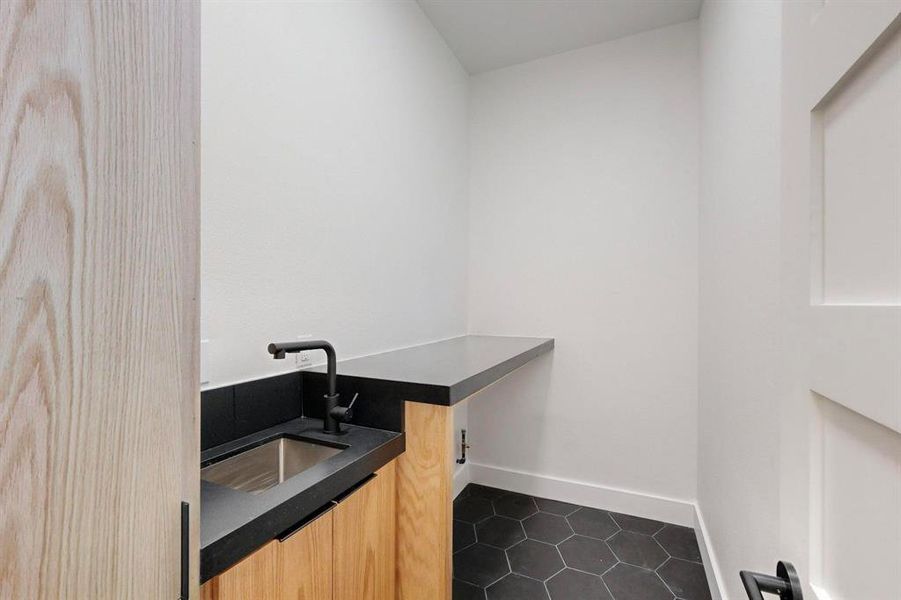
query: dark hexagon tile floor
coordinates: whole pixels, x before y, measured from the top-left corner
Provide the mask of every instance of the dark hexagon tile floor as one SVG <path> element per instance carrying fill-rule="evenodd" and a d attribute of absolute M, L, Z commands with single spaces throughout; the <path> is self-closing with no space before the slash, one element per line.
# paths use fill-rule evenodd
<path fill-rule="evenodd" d="M 513 573 L 486 588 L 488 600 L 548 600 L 548 594 L 543 582 Z"/>
<path fill-rule="evenodd" d="M 485 544 L 506 550 L 512 546 L 522 541 L 526 538 L 520 521 L 500 516 L 492 516 L 482 521 L 475 526 L 476 530 L 476 535 L 479 542 Z"/>
<path fill-rule="evenodd" d="M 573 532 L 564 517 L 546 513 L 539 512 L 525 519 L 522 523 L 528 538 L 552 544 L 557 544 L 572 536 Z"/>
<path fill-rule="evenodd" d="M 695 534 L 693 529 L 635 516 L 592 508 L 471 484 L 454 501 L 454 600 L 711 600 Z"/>
<path fill-rule="evenodd" d="M 583 507 L 578 510 L 566 517 L 566 518 L 574 532 L 578 534 L 599 539 L 606 539 L 618 532 L 620 528 L 607 511 Z"/>
<path fill-rule="evenodd" d="M 515 519 L 524 519 L 538 512 L 537 505 L 532 497 L 516 493 L 509 493 L 493 501 L 493 504 L 496 514 Z"/>
<path fill-rule="evenodd" d="M 652 537 L 629 531 L 620 531 L 606 541 L 608 545 L 621 562 L 651 570 L 655 570 L 665 562 L 668 556 L 662 547 Z"/>

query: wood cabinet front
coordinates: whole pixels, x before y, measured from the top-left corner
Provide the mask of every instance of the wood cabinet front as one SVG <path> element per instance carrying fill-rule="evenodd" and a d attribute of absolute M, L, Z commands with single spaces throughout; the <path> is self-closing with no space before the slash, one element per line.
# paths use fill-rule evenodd
<path fill-rule="evenodd" d="M 333 511 L 329 511 L 277 544 L 279 548 L 276 576 L 280 588 L 278 598 L 282 600 L 330 600 L 333 596 Z"/>
<path fill-rule="evenodd" d="M 395 510 L 395 465 L 393 461 L 380 470 L 369 480 L 314 520 L 281 540 L 272 541 L 228 570 L 205 583 L 201 589 L 201 600 L 395 600 L 396 515 Z"/>
<path fill-rule="evenodd" d="M 279 599 L 277 580 L 277 566 L 279 555 L 279 542 L 272 541 L 225 572 L 204 584 L 201 590 L 201 600 L 235 600 L 246 599 L 275 600 Z"/>
<path fill-rule="evenodd" d="M 396 528 L 395 505 L 395 463 L 391 462 L 376 473 L 372 479 L 337 504 L 334 510 L 334 600 L 395 600 L 395 568 Z"/>

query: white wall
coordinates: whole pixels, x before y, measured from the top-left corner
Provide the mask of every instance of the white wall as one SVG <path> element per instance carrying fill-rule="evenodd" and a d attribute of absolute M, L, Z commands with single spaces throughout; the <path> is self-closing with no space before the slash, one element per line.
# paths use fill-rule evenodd
<path fill-rule="evenodd" d="M 265 351 L 267 342 L 307 334 L 332 340 L 342 358 L 465 334 L 467 235 L 467 75 L 415 2 L 317 3 L 204 2 L 202 13 L 202 337 L 210 339 L 207 376 L 213 386 L 290 370 L 293 363 L 272 361 Z"/>
<path fill-rule="evenodd" d="M 474 333 L 554 336 L 557 341 L 555 351 L 488 389 L 469 403 L 472 462 L 692 501 L 696 491 L 697 343 L 698 23 L 690 22 L 484 74 L 472 79 L 471 128 L 469 330 Z"/>
<path fill-rule="evenodd" d="M 737 575 L 740 568 L 772 572 L 779 535 L 779 476 L 778 375 L 780 296 L 780 4 L 775 2 L 707 0 L 701 13 L 701 190 L 700 219 L 699 468 L 698 501 L 723 578 L 722 582 L 730 598 L 744 598 Z"/>

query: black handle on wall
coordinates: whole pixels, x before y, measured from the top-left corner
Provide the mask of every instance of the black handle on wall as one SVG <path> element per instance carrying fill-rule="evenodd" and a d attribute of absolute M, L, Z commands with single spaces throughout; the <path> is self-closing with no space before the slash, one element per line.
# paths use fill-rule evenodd
<path fill-rule="evenodd" d="M 189 507 L 189 503 L 182 501 L 181 504 L 181 562 L 180 585 L 180 593 L 179 600 L 189 600 L 190 555 L 189 542 L 190 528 Z"/>
<path fill-rule="evenodd" d="M 744 586 L 750 600 L 764 600 L 762 592 L 777 594 L 781 600 L 803 600 L 802 587 L 796 570 L 790 562 L 778 561 L 775 577 L 755 572 L 741 571 L 740 575 Z"/>

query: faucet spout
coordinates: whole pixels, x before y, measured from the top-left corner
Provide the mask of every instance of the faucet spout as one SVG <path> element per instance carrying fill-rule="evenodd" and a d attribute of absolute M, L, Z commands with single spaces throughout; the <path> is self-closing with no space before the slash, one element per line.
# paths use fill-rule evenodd
<path fill-rule="evenodd" d="M 300 342 L 270 343 L 268 347 L 268 352 L 273 355 L 273 359 L 284 359 L 287 353 L 296 353 L 311 350 L 321 350 L 325 352 L 327 357 L 327 367 L 328 393 L 325 397 L 324 433 L 333 434 L 341 434 L 340 421 L 333 413 L 338 406 L 339 395 L 336 390 L 337 385 L 336 378 L 336 354 L 334 348 L 329 342 L 322 340 L 305 340 Z"/>

